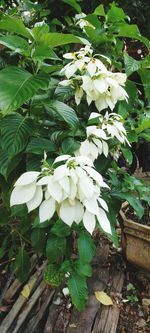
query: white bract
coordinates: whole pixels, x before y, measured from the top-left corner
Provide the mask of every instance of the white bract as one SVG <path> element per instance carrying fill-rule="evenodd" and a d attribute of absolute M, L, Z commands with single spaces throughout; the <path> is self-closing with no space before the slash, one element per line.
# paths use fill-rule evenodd
<path fill-rule="evenodd" d="M 103 153 L 105 157 L 107 157 L 109 152 L 110 152 L 110 154 L 114 156 L 115 160 L 117 160 L 119 156 L 119 149 L 121 145 L 122 144 L 126 144 L 130 145 L 127 139 L 127 134 L 125 129 L 123 125 L 123 118 L 119 115 L 115 113 L 111 113 L 109 114 L 107 113 L 103 116 L 95 112 L 90 114 L 89 121 L 94 118 L 97 124 L 98 125 L 92 125 L 87 127 L 86 130 L 86 135 L 87 137 L 85 141 L 81 142 L 80 148 L 76 152 L 76 156 L 79 155 L 87 156 L 89 158 L 94 162 L 97 157 Z M 111 151 L 111 149 L 109 149 L 109 140 L 114 138 L 117 139 L 118 143 L 116 149 L 115 147 L 115 151 Z"/>
<path fill-rule="evenodd" d="M 81 101 L 85 93 L 85 96 L 89 106 L 93 100 L 94 101 L 96 108 L 100 111 L 109 107 L 112 111 L 119 100 L 124 100 L 128 101 L 128 97 L 127 93 L 123 87 L 124 87 L 127 78 L 126 74 L 122 73 L 115 73 L 107 69 L 106 65 L 104 65 L 102 61 L 93 56 L 93 51 L 90 46 L 85 46 L 85 48 L 81 48 L 79 52 L 68 53 L 64 55 L 64 58 L 71 60 L 60 72 L 68 78 L 59 83 L 62 85 L 74 87 L 75 91 L 75 101 L 78 106 Z M 99 54 L 99 56 L 103 59 L 111 66 L 111 62 L 109 58 L 103 55 Z"/>
<path fill-rule="evenodd" d="M 12 192 L 10 202 L 11 206 L 14 205 L 26 203 L 28 211 L 32 211 L 39 206 L 39 218 L 41 223 L 52 218 L 55 212 L 70 228 L 73 222 L 79 224 L 83 219 L 83 223 L 86 229 L 92 234 L 93 231 L 96 225 L 96 219 L 97 219 L 102 229 L 107 233 L 111 233 L 110 223 L 105 212 L 109 210 L 106 203 L 101 197 L 101 188 L 108 188 L 108 185 L 103 180 L 102 176 L 95 170 L 92 162 L 88 157 L 84 156 L 71 157 L 70 155 L 62 155 L 55 159 L 53 164 L 54 168 L 49 170 L 50 171 L 48 175 L 44 175 L 38 172 L 26 172 L 18 179 Z M 57 166 L 57 163 L 62 163 L 61 165 Z"/>

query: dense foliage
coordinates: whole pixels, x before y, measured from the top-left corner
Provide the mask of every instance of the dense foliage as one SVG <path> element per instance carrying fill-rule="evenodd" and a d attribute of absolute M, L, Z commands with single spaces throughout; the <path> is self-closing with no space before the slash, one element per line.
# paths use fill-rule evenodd
<path fill-rule="evenodd" d="M 86 279 L 92 275 L 91 263 L 95 250 L 95 246 L 92 236 L 95 226 L 118 246 L 118 238 L 116 233 L 117 215 L 123 201 L 127 200 L 134 209 L 140 220 L 144 211 L 143 202 L 150 204 L 149 189 L 145 183 L 131 175 L 141 141 L 150 142 L 150 95 L 149 91 L 150 79 L 150 58 L 149 53 L 150 41 L 141 35 L 137 26 L 130 23 L 127 14 L 113 2 L 107 10 L 100 4 L 95 8 L 82 13 L 82 1 L 62 0 L 61 5 L 66 14 L 63 18 L 57 16 L 52 6 L 53 1 L 38 2 L 25 1 L 1 2 L 5 7 L 6 13 L 1 12 L 0 31 L 0 137 L 0 176 L 1 198 L 0 222 L 1 234 L 0 257 L 9 262 L 15 256 L 15 268 L 17 277 L 24 282 L 28 277 L 30 266 L 30 253 L 34 252 L 48 258 L 48 264 L 45 274 L 45 280 L 57 287 L 65 277 L 73 302 L 79 310 L 84 308 L 88 295 Z M 131 44 L 138 41 L 144 48 L 144 55 L 137 60 L 128 53 Z"/>

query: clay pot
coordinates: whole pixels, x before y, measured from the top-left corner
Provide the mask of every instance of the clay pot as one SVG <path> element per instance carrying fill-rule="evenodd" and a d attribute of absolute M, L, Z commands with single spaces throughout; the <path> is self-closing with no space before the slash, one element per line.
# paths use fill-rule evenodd
<path fill-rule="evenodd" d="M 125 252 L 127 260 L 131 263 L 136 265 L 137 266 L 146 270 L 150 271 L 150 227 L 142 224 L 140 224 L 126 218 L 125 214 L 121 211 L 120 214 L 121 217 L 123 222 L 123 245 Z"/>

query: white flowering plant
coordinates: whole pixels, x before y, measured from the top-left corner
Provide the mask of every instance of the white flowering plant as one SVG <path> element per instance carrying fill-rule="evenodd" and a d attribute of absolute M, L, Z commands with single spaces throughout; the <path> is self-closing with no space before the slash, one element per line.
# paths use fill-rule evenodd
<path fill-rule="evenodd" d="M 149 138 L 148 92 L 145 87 L 145 102 L 140 97 L 140 90 L 129 76 L 137 70 L 143 82 L 150 82 L 148 77 L 149 58 L 138 61 L 130 57 L 127 52 L 124 38 L 129 37 L 138 39 L 148 47 L 149 41 L 141 35 L 137 27 L 128 24 L 126 14 L 113 3 L 106 14 L 103 5 L 98 6 L 93 13 L 87 14 L 79 13 L 67 22 L 67 18 L 60 24 L 62 31 L 56 32 L 58 21 L 54 20 L 51 31 L 47 20 L 40 22 L 31 22 L 31 26 L 27 28 L 22 19 L 6 14 L 2 14 L 0 43 L 3 47 L 4 62 L 0 71 L 1 86 L 0 95 L 0 133 L 1 137 L 0 156 L 1 214 L 2 225 L 0 255 L 10 260 L 15 257 L 16 276 L 23 282 L 28 278 L 30 264 L 30 253 L 34 252 L 49 261 L 44 276 L 46 281 L 56 287 L 65 279 L 74 305 L 80 310 L 85 307 L 88 295 L 87 280 L 92 274 L 92 261 L 95 251 L 94 235 L 97 230 L 105 235 L 117 248 L 118 240 L 116 229 L 118 223 L 117 216 L 123 200 L 127 200 L 140 218 L 143 213 L 142 201 L 149 201 L 149 191 L 145 184 L 130 175 L 134 155 L 133 146 L 142 138 Z M 79 292 L 75 292 L 75 286 Z"/>

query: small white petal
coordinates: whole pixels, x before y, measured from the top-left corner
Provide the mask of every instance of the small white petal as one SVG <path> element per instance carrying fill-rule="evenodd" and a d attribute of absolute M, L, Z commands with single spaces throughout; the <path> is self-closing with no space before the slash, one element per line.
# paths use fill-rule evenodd
<path fill-rule="evenodd" d="M 77 69 L 77 67 L 75 63 L 73 64 L 69 64 L 71 65 L 67 67 L 65 71 L 65 74 L 68 79 L 70 79 L 71 76 L 73 76 Z"/>
<path fill-rule="evenodd" d="M 89 72 L 90 76 L 93 76 L 95 74 L 96 70 L 96 63 L 94 59 L 90 61 L 87 66 L 87 71 Z"/>
<path fill-rule="evenodd" d="M 71 52 L 73 53 L 67 53 L 62 56 L 66 59 L 75 59 L 76 57 L 75 52 Z"/>
<path fill-rule="evenodd" d="M 62 166 L 58 166 L 54 171 L 53 179 L 54 181 L 58 181 L 64 177 L 65 175 L 66 177 L 67 170 L 67 166 L 65 165 L 60 165 Z"/>
<path fill-rule="evenodd" d="M 98 200 L 103 209 L 107 211 L 108 213 L 108 206 L 104 199 L 103 199 L 99 197 Z"/>
<path fill-rule="evenodd" d="M 60 186 L 61 186 L 65 193 L 66 192 L 69 196 L 70 190 L 70 184 L 69 179 L 66 175 L 66 177 L 64 177 L 60 180 L 59 181 Z"/>
<path fill-rule="evenodd" d="M 36 191 L 33 198 L 31 200 L 26 203 L 27 204 L 28 212 L 30 212 L 38 207 L 41 203 L 43 196 L 43 192 L 41 187 L 39 185 L 36 189 Z"/>
<path fill-rule="evenodd" d="M 93 232 L 95 228 L 96 223 L 95 216 L 91 213 L 86 210 L 83 216 L 83 223 L 87 231 L 92 235 Z"/>
<path fill-rule="evenodd" d="M 102 142 L 103 148 L 103 152 L 106 158 L 108 155 L 108 146 L 107 142 L 103 141 Z"/>
<path fill-rule="evenodd" d="M 91 178 L 95 180 L 100 186 L 103 182 L 103 177 L 100 175 L 102 174 L 100 174 L 93 168 L 85 166 L 84 169 L 89 174 Z"/>
<path fill-rule="evenodd" d="M 32 171 L 28 171 L 30 172 L 26 172 L 21 175 L 16 182 L 14 186 L 22 186 L 30 184 L 34 182 L 40 174 L 40 172 Z"/>
<path fill-rule="evenodd" d="M 37 185 L 42 186 L 43 185 L 47 185 L 51 179 L 52 176 L 45 176 L 41 178 L 36 184 Z"/>
<path fill-rule="evenodd" d="M 61 202 L 63 197 L 63 192 L 61 187 L 58 182 L 54 182 L 52 181 L 48 183 L 48 191 L 53 198 L 58 202 Z"/>
<path fill-rule="evenodd" d="M 45 221 L 50 219 L 54 214 L 55 210 L 55 200 L 52 198 L 51 198 L 47 200 L 44 200 L 40 206 L 39 211 L 39 215 L 40 221 L 41 223 Z"/>
<path fill-rule="evenodd" d="M 78 186 L 78 191 L 80 195 L 80 191 L 84 194 L 85 198 L 92 198 L 94 191 L 94 187 L 93 183 L 91 179 L 87 177 L 83 177 L 85 178 L 80 178 Z"/>
<path fill-rule="evenodd" d="M 107 233 L 112 234 L 111 229 L 110 223 L 104 210 L 100 208 L 99 207 L 99 211 L 97 215 L 97 218 L 102 229 Z"/>
<path fill-rule="evenodd" d="M 98 78 L 100 79 L 95 79 L 93 82 L 95 89 L 97 89 L 97 91 L 101 94 L 102 94 L 107 91 L 109 85 L 108 84 L 105 78 Z"/>
<path fill-rule="evenodd" d="M 76 196 L 77 190 L 76 184 L 74 183 L 75 182 L 70 179 L 70 191 L 69 198 L 72 200 L 74 200 Z"/>
<path fill-rule="evenodd" d="M 72 156 L 69 155 L 62 155 L 58 156 L 55 160 L 54 163 L 56 163 L 67 160 Z"/>
<path fill-rule="evenodd" d="M 13 190 L 11 194 L 10 201 L 10 206 L 21 204 L 22 204 L 26 203 L 32 199 L 34 195 L 36 190 L 36 186 L 35 182 L 24 186 L 16 186 Z"/>
<path fill-rule="evenodd" d="M 83 218 L 84 210 L 83 205 L 77 200 L 74 202 L 76 203 L 75 206 L 75 220 L 74 220 L 78 225 L 80 223 Z"/>
<path fill-rule="evenodd" d="M 64 200 L 66 201 L 63 201 L 60 207 L 59 214 L 59 215 L 63 222 L 64 221 L 67 225 L 71 226 L 72 224 L 75 220 L 75 206 L 70 205 L 69 201 L 68 200 Z"/>
<path fill-rule="evenodd" d="M 83 156 L 80 156 L 76 157 L 76 162 L 82 166 L 82 165 L 86 165 L 93 166 L 93 162 L 87 157 Z"/>
<path fill-rule="evenodd" d="M 93 198 L 91 199 L 85 199 L 84 201 L 84 205 L 88 211 L 95 215 L 98 214 L 98 209 L 99 209 L 98 205 L 97 200 L 93 200 Z"/>
<path fill-rule="evenodd" d="M 100 115 L 98 113 L 94 112 L 92 112 L 89 118 L 90 119 L 94 119 L 99 118 Z"/>
<path fill-rule="evenodd" d="M 82 142 L 80 148 L 80 154 L 84 156 L 88 156 L 90 153 L 91 149 L 90 144 L 88 140 L 86 140 Z"/>

